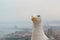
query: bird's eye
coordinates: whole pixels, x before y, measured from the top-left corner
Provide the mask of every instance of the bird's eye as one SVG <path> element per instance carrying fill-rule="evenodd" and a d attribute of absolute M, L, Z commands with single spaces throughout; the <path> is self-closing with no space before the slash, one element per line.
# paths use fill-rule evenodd
<path fill-rule="evenodd" d="M 39 17 L 40 17 L 40 15 L 36 15 Z"/>

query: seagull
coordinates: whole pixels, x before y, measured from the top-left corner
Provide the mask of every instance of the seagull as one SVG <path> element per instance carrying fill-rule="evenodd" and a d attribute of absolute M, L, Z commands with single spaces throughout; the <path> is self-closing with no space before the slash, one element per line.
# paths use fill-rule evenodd
<path fill-rule="evenodd" d="M 41 16 L 36 14 L 34 15 L 32 15 L 31 18 L 33 25 L 32 31 L 32 35 L 31 40 L 50 40 L 45 34 L 43 28 L 41 24 L 42 23 Z"/>

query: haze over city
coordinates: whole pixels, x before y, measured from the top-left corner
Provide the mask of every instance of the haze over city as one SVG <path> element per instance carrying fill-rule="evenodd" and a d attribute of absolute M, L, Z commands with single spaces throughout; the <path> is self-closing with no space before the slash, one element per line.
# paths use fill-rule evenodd
<path fill-rule="evenodd" d="M 59 39 L 60 39 L 60 38 L 58 38 L 60 36 L 59 31 L 60 33 L 60 0 L 0 0 L 0 40 L 7 40 L 5 39 L 10 40 L 12 39 L 13 40 L 13 39 L 16 40 L 14 39 L 19 40 L 21 37 L 23 40 L 27 39 L 26 38 L 30 40 L 31 38 L 31 32 L 32 34 L 31 30 L 32 32 L 32 27 L 33 25 L 31 20 L 31 16 L 34 14 L 40 14 L 41 15 L 42 23 L 43 28 L 44 26 L 44 31 L 47 31 L 44 33 L 48 33 L 45 35 L 50 36 L 48 35 L 52 36 L 50 35 L 54 36 L 54 39 L 58 40 Z M 24 36 L 29 35 L 27 37 Z M 52 25 L 51 26 L 51 24 L 52 24 Z M 51 34 L 52 33 L 54 34 Z M 28 37 L 29 36 L 29 39 Z"/>

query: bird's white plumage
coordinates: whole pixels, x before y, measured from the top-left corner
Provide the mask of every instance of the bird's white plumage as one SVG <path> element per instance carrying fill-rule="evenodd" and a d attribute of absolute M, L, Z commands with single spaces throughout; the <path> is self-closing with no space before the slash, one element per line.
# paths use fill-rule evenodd
<path fill-rule="evenodd" d="M 35 16 L 34 14 L 32 19 L 34 20 L 32 20 L 33 24 L 32 35 L 32 36 L 31 40 L 48 40 L 48 37 L 44 34 L 43 27 L 41 25 L 41 17 L 37 17 L 39 16 L 35 14 Z M 34 18 L 36 19 L 33 19 Z M 37 21 L 34 21 L 35 20 Z"/>

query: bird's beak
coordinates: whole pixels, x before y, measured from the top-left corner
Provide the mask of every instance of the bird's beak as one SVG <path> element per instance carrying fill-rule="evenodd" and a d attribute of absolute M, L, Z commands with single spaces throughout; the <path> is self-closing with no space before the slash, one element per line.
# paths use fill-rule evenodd
<path fill-rule="evenodd" d="M 36 21 L 36 17 L 32 16 L 32 20 L 33 22 Z"/>

